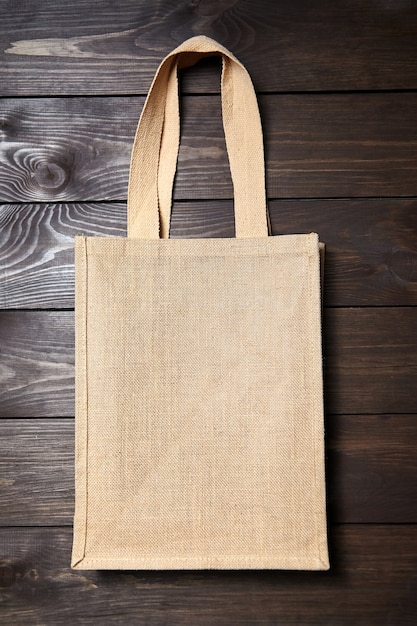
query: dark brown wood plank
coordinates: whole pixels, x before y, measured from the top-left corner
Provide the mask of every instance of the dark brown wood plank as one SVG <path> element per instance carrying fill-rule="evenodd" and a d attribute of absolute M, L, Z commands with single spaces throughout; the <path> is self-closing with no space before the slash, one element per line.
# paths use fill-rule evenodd
<path fill-rule="evenodd" d="M 68 312 L 58 313 L 46 312 L 42 313 L 12 312 L 8 314 L 0 313 L 0 342 L 2 357 L 0 403 L 2 414 L 7 417 L 32 416 L 65 416 L 74 414 L 74 329 L 73 314 Z"/>
<path fill-rule="evenodd" d="M 47 420 L 35 419 L 23 420 L 0 420 L 0 526 L 55 526 L 72 524 L 74 499 L 74 419 Z"/>
<path fill-rule="evenodd" d="M 400 523 L 417 521 L 417 457 L 415 452 L 417 444 L 417 415 L 347 416 L 332 415 L 326 419 L 327 464 L 326 468 L 329 517 L 331 521 L 355 523 Z"/>
<path fill-rule="evenodd" d="M 326 309 L 324 319 L 325 397 L 328 412 L 336 414 L 360 414 L 417 413 L 417 398 L 415 392 L 417 368 L 417 336 L 416 332 L 417 308 L 403 307 L 399 308 L 378 308 Z M 74 412 L 73 368 L 73 349 L 74 333 L 72 312 L 36 312 L 15 311 L 0 313 L 0 344 L 2 348 L 2 388 L 0 392 L 0 417 L 41 417 L 72 416 Z"/>
<path fill-rule="evenodd" d="M 82 572 L 69 570 L 71 538 L 71 529 L 1 529 L 0 552 L 2 558 L 0 572 L 3 622 L 9 624 L 50 624 L 59 625 L 83 623 L 175 625 L 192 624 L 276 624 L 350 626 L 411 625 L 415 623 L 417 588 L 417 544 L 416 526 L 342 526 L 331 529 L 332 568 L 327 572 L 245 571 L 159 572 L 132 571 Z"/>
<path fill-rule="evenodd" d="M 286 198 L 393 196 L 414 196 L 417 165 L 417 122 L 415 114 L 417 94 L 376 94 L 370 94 L 267 96 L 259 100 L 264 123 L 267 171 L 267 187 L 269 197 Z"/>
<path fill-rule="evenodd" d="M 70 3 L 61 3 L 54 0 L 32 0 L 30 5 L 20 2 L 8 2 L 2 13 L 2 33 L 0 39 L 0 95 L 145 93 L 158 64 L 165 54 L 186 38 L 199 34 L 212 36 L 231 49 L 248 67 L 259 90 L 411 89 L 416 87 L 417 63 L 414 52 L 417 33 L 417 9 L 413 2 L 376 3 L 371 0 L 329 1 L 284 0 L 279 3 L 268 0 L 233 0 L 211 3 L 165 0 L 155 3 L 144 0 L 122 0 L 99 7 L 93 0 L 74 0 Z M 205 90 L 213 85 L 200 78 L 194 89 Z"/>
<path fill-rule="evenodd" d="M 0 245 L 0 263 L 1 271 L 0 308 L 74 308 L 74 236 L 78 234 L 112 236 L 126 236 L 126 204 L 115 203 L 75 204 L 19 205 L 0 205 L 0 230 L 2 234 Z"/>
<path fill-rule="evenodd" d="M 328 416 L 326 423 L 328 514 L 329 522 L 348 523 L 417 523 L 417 461 L 415 453 L 417 441 L 417 415 L 369 416 L 334 416 Z M 72 525 L 74 494 L 73 458 L 74 442 L 74 419 L 51 419 L 2 419 L 0 423 L 0 526 L 43 526 Z"/>
<path fill-rule="evenodd" d="M 298 232 L 318 232 L 326 246 L 324 270 L 324 302 L 326 306 L 392 306 L 417 305 L 417 199 L 367 200 L 286 201 L 270 203 L 271 222 L 274 234 L 286 234 Z"/>
<path fill-rule="evenodd" d="M 327 410 L 331 413 L 386 413 L 416 412 L 411 407 L 417 405 L 417 398 L 415 391 L 417 372 L 417 308 L 405 308 L 380 309 L 364 308 L 340 309 L 326 309 L 324 319 L 324 349 Z"/>
<path fill-rule="evenodd" d="M 46 99 L 4 100 L 0 104 L 2 118 L 3 144 L 2 167 L 0 175 L 0 198 L 13 198 L 20 202 L 29 197 L 34 201 L 49 201 L 64 198 L 68 200 L 121 198 L 126 197 L 130 156 L 135 128 L 143 103 L 143 98 L 84 98 L 78 99 L 44 98 Z"/>
<path fill-rule="evenodd" d="M 417 200 L 396 198 L 391 200 L 377 199 L 372 200 L 270 201 L 269 205 L 273 234 L 317 231 L 326 245 L 324 300 L 326 306 L 397 305 L 417 305 Z M 75 203 L 71 204 L 0 205 L 0 264 L 2 268 L 0 298 L 0 308 L 72 308 L 74 304 L 73 237 L 77 234 L 116 236 L 126 236 L 126 203 Z M 175 202 L 171 232 L 172 237 L 234 237 L 233 209 L 231 201 Z"/>
<path fill-rule="evenodd" d="M 288 95 L 262 96 L 260 102 L 265 132 L 268 194 L 270 198 L 307 198 L 417 196 L 417 93 L 373 94 Z M 5 99 L 0 102 L 0 112 L 3 118 L 3 151 L 0 178 L 0 202 L 31 202 L 121 200 L 126 199 L 130 154 L 135 129 L 144 98 L 127 98 L 83 98 Z M 218 97 L 186 96 L 183 100 L 183 135 L 175 194 L 175 199 L 221 199 L 232 197 Z"/>

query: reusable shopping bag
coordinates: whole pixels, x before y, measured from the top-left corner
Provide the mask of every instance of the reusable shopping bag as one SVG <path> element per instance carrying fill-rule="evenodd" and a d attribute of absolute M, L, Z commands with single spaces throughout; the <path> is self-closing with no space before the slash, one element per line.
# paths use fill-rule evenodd
<path fill-rule="evenodd" d="M 320 246 L 317 234 L 268 236 L 262 130 L 254 88 L 245 69 L 230 52 L 208 37 L 198 36 L 183 43 L 164 59 L 154 79 L 140 119 L 133 149 L 128 198 L 128 238 L 76 237 L 76 262 L 76 498 L 72 567 L 78 569 L 328 569 L 325 505 L 320 272 Z M 222 114 L 234 190 L 235 238 L 169 239 L 172 190 L 179 144 L 178 69 L 213 53 L 222 57 Z"/>

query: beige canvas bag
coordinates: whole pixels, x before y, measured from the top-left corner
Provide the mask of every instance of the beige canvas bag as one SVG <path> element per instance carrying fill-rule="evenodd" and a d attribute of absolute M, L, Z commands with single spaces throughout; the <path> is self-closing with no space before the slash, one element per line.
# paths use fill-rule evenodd
<path fill-rule="evenodd" d="M 194 37 L 168 55 L 157 72 L 141 116 L 133 149 L 128 200 L 128 238 L 76 237 L 76 500 L 72 567 L 78 569 L 328 569 L 325 508 L 319 237 L 315 234 L 268 237 L 262 134 L 255 93 L 246 70 L 225 48 L 205 37 Z M 223 57 L 222 96 L 223 120 L 234 188 L 236 239 L 168 239 L 172 189 L 179 142 L 177 69 L 213 52 Z"/>

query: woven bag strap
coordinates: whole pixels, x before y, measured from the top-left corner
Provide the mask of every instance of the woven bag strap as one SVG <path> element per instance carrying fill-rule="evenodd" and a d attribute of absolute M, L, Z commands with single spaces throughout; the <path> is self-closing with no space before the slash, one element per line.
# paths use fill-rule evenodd
<path fill-rule="evenodd" d="M 222 81 L 222 104 L 223 122 L 234 190 L 235 222 L 236 238 L 268 236 L 268 228 L 265 189 L 265 177 L 262 130 L 256 97 L 251 80 L 246 70 L 236 58 L 220 44 L 204 36 L 198 36 L 186 41 L 163 60 L 156 74 L 145 103 L 137 129 L 132 152 L 128 197 L 128 237 L 133 238 L 165 238 L 169 236 L 172 190 L 178 153 L 180 129 L 177 68 L 192 65 L 205 55 L 220 54 L 223 60 Z"/>

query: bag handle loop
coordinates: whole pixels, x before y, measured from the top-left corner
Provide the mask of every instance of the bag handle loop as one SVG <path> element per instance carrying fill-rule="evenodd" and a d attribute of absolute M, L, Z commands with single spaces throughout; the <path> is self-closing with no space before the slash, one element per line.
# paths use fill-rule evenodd
<path fill-rule="evenodd" d="M 179 146 L 180 129 L 177 68 L 193 65 L 204 56 L 220 53 L 223 62 L 222 77 L 222 104 L 223 122 L 234 190 L 236 238 L 268 236 L 268 226 L 265 189 L 265 174 L 262 130 L 255 92 L 249 75 L 244 67 L 227 49 L 208 37 L 198 36 L 186 41 L 167 56 L 161 63 L 153 81 L 138 124 L 132 152 L 128 196 L 128 237 L 157 239 L 169 237 L 172 191 Z"/>

